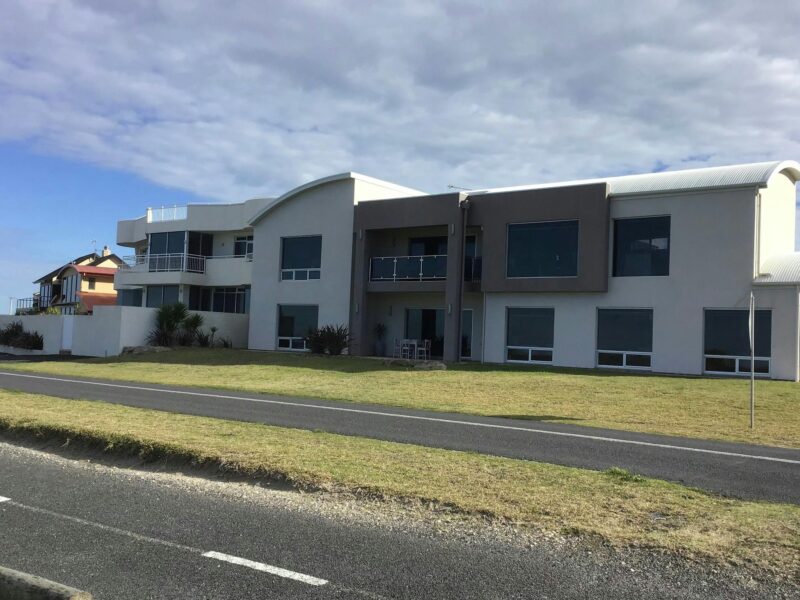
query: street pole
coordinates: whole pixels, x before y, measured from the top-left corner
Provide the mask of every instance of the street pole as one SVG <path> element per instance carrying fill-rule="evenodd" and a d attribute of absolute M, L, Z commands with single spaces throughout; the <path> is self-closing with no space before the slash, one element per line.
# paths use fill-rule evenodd
<path fill-rule="evenodd" d="M 750 382 L 750 428 L 754 430 L 755 420 L 755 386 L 754 366 L 755 356 L 754 319 L 755 306 L 754 295 L 751 289 L 750 295 L 749 318 L 749 330 L 751 357 Z"/>

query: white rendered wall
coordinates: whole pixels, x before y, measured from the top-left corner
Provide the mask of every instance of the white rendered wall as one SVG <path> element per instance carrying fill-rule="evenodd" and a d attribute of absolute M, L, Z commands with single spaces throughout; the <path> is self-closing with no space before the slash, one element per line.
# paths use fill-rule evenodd
<path fill-rule="evenodd" d="M 555 307 L 553 365 L 591 368 L 595 366 L 597 308 L 654 308 L 652 370 L 658 372 L 689 374 L 701 374 L 703 367 L 703 308 L 747 308 L 752 281 L 755 229 L 755 190 L 732 191 L 615 199 L 611 201 L 611 218 L 671 215 L 670 275 L 666 277 L 610 277 L 608 293 L 601 294 L 487 294 L 485 357 L 486 362 L 504 362 L 505 336 L 505 307 L 510 306 Z M 773 377 L 794 379 L 796 371 L 796 321 L 797 299 L 795 294 L 759 294 L 758 307 L 773 308 L 773 357 L 779 357 L 773 368 Z M 783 326 L 793 328 L 786 340 L 780 330 Z M 609 262 L 611 268 L 613 248 L 613 234 Z"/>
<path fill-rule="evenodd" d="M 4 352 L 15 354 L 58 354 L 62 348 L 62 340 L 64 316 L 60 315 L 34 315 L 26 316 L 0 315 L 0 328 L 4 328 L 8 324 L 12 322 L 18 321 L 22 323 L 25 330 L 29 332 L 36 332 L 43 336 L 43 351 L 32 351 L 20 349 L 12 349 L 4 346 Z"/>
<path fill-rule="evenodd" d="M 353 227 L 354 180 L 344 179 L 308 189 L 289 199 L 262 218 L 254 227 L 254 245 L 253 278 L 251 298 L 250 348 L 274 350 L 276 346 L 277 326 L 277 305 L 282 304 L 310 304 L 319 306 L 318 324 L 349 324 Z M 321 272 L 319 280 L 297 281 L 280 281 L 281 237 L 322 235 Z"/>
<path fill-rule="evenodd" d="M 795 184 L 784 174 L 779 173 L 773 176 L 767 188 L 761 190 L 759 229 L 759 241 L 758 264 L 759 270 L 764 261 L 773 256 L 791 253 L 795 251 L 795 217 L 796 205 Z"/>

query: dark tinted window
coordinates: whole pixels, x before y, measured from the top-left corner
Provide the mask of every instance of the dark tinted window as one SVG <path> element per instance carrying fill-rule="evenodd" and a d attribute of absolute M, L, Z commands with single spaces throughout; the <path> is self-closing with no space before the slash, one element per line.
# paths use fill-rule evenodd
<path fill-rule="evenodd" d="M 598 316 L 597 350 L 608 350 L 634 352 L 652 352 L 653 309 L 599 309 Z"/>
<path fill-rule="evenodd" d="M 507 277 L 550 277 L 577 276 L 578 268 L 578 220 L 537 223 L 513 224 L 508 227 Z"/>
<path fill-rule="evenodd" d="M 318 317 L 318 306 L 314 305 L 279 305 L 279 314 L 278 337 L 305 337 L 309 330 L 317 327 Z"/>
<path fill-rule="evenodd" d="M 146 303 L 147 307 L 157 308 L 166 304 L 173 304 L 177 303 L 179 294 L 177 285 L 167 285 L 163 286 L 147 286 Z"/>
<path fill-rule="evenodd" d="M 613 276 L 665 276 L 669 274 L 670 238 L 670 216 L 621 219 L 614 221 L 614 259 Z"/>
<path fill-rule="evenodd" d="M 321 265 L 321 236 L 305 236 L 301 237 L 282 238 L 282 248 L 281 269 L 319 269 Z"/>
<path fill-rule="evenodd" d="M 142 303 L 142 289 L 123 289 L 118 291 L 117 300 L 117 304 L 123 306 L 132 306 L 141 307 Z"/>
<path fill-rule="evenodd" d="M 409 238 L 409 248 L 408 252 L 409 256 L 447 255 L 447 236 L 432 236 L 430 237 Z"/>
<path fill-rule="evenodd" d="M 167 232 L 150 234 L 150 246 L 149 250 L 150 254 L 162 254 L 171 253 L 180 254 L 184 253 L 185 231 L 177 231 L 175 232 Z"/>
<path fill-rule="evenodd" d="M 705 319 L 704 353 L 712 355 L 735 356 L 750 356 L 749 331 L 749 310 L 705 310 Z M 755 355 L 761 357 L 771 357 L 771 310 L 756 310 L 754 327 L 755 339 Z"/>
<path fill-rule="evenodd" d="M 554 335 L 554 308 L 507 308 L 507 346 L 519 346 L 552 348 Z"/>
<path fill-rule="evenodd" d="M 191 286 L 190 289 L 189 300 L 189 304 L 188 306 L 190 310 L 209 311 L 211 310 L 211 288 L 207 288 L 198 286 Z"/>
<path fill-rule="evenodd" d="M 213 255 L 213 234 L 196 232 L 189 232 L 188 247 L 188 253 L 191 254 L 208 257 Z"/>

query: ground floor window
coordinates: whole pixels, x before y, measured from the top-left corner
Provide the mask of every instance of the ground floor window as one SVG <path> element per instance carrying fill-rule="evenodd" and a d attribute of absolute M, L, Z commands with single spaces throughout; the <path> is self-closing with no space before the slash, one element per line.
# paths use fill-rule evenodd
<path fill-rule="evenodd" d="M 278 349 L 301 351 L 307 350 L 306 339 L 309 331 L 318 328 L 318 305 L 278 305 Z"/>
<path fill-rule="evenodd" d="M 157 308 L 163 305 L 176 304 L 179 299 L 179 285 L 157 285 L 153 286 L 147 286 L 146 295 L 146 307 Z"/>
<path fill-rule="evenodd" d="M 142 294 L 143 290 L 140 288 L 138 289 L 122 289 L 117 291 L 117 304 L 121 306 L 125 306 L 142 307 Z"/>
<path fill-rule="evenodd" d="M 250 286 L 224 287 L 217 288 L 196 286 L 190 286 L 189 291 L 189 299 L 188 306 L 190 310 L 236 313 L 245 314 L 249 313 L 250 291 Z"/>
<path fill-rule="evenodd" d="M 419 341 L 430 340 L 430 358 L 442 358 L 444 349 L 444 330 L 445 314 L 444 309 L 406 309 L 405 338 Z"/>
<path fill-rule="evenodd" d="M 472 342 L 473 320 L 473 311 L 470 309 L 462 310 L 461 333 L 461 358 L 466 359 L 472 359 Z"/>
<path fill-rule="evenodd" d="M 749 374 L 751 370 L 751 355 L 749 325 L 749 309 L 705 309 L 704 314 L 704 372 L 715 374 Z M 770 371 L 771 345 L 771 310 L 756 310 L 754 316 L 754 342 L 755 358 L 752 369 L 759 375 L 768 375 Z"/>
<path fill-rule="evenodd" d="M 508 307 L 506 313 L 506 361 L 517 363 L 551 363 L 553 358 L 554 322 L 554 308 Z"/>
<path fill-rule="evenodd" d="M 637 369 L 651 369 L 653 319 L 653 309 L 598 309 L 597 314 L 597 366 Z"/>

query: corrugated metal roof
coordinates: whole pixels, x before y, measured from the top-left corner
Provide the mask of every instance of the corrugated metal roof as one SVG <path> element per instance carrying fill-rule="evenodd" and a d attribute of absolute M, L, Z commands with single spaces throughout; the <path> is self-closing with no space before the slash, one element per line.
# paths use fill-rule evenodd
<path fill-rule="evenodd" d="M 768 259 L 764 263 L 761 268 L 762 274 L 753 279 L 755 284 L 770 285 L 800 284 L 800 252 L 795 252 L 790 254 L 776 256 Z"/>
<path fill-rule="evenodd" d="M 737 187 L 764 187 L 773 175 L 786 170 L 795 181 L 800 180 L 800 163 L 793 161 L 772 161 L 767 162 L 664 172 L 568 181 L 531 185 L 468 191 L 469 195 L 510 191 L 551 188 L 604 182 L 609 185 L 609 196 L 672 192 Z"/>

